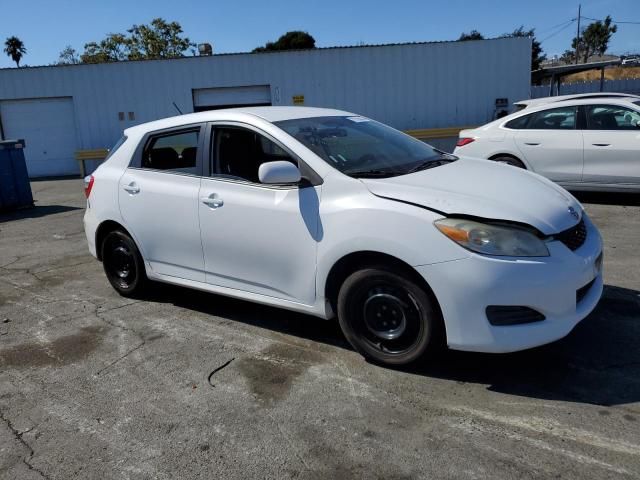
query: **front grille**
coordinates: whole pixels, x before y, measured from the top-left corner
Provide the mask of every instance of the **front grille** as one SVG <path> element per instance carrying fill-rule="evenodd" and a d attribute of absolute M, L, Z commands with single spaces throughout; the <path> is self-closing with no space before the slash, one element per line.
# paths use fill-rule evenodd
<path fill-rule="evenodd" d="M 572 227 L 555 235 L 554 238 L 560 241 L 571 250 L 574 251 L 583 245 L 586 240 L 587 235 L 587 231 L 584 219 L 582 219 L 579 223 Z"/>
<path fill-rule="evenodd" d="M 486 308 L 486 314 L 490 324 L 497 326 L 503 326 L 530 323 L 545 320 L 545 316 L 541 313 L 531 308 L 524 306 L 503 306 L 491 305 Z"/>
<path fill-rule="evenodd" d="M 586 296 L 590 289 L 593 285 L 595 281 L 595 277 L 594 279 L 576 291 L 576 303 L 580 303 L 584 298 Z"/>

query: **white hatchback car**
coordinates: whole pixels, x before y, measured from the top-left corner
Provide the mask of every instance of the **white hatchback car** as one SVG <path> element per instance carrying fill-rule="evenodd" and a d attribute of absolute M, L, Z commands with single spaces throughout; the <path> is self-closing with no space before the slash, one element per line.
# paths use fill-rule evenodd
<path fill-rule="evenodd" d="M 601 235 L 570 193 L 537 175 L 511 167 L 448 155 L 378 122 L 343 111 L 300 107 L 260 107 L 195 113 L 128 128 L 108 159 L 86 181 L 87 210 L 84 218 L 89 250 L 102 261 L 110 283 L 122 296 L 137 295 L 152 279 L 330 318 L 336 314 L 346 337 L 357 351 L 378 362 L 397 365 L 411 362 L 443 343 L 454 349 L 490 352 L 508 352 L 537 346 L 563 337 L 596 306 L 603 288 Z"/>
<path fill-rule="evenodd" d="M 530 170 L 546 177 L 571 190 L 619 191 L 640 191 L 640 98 L 632 97 L 587 98 L 537 104 L 477 128 L 461 131 L 454 153 L 479 158 L 494 160 Z"/>

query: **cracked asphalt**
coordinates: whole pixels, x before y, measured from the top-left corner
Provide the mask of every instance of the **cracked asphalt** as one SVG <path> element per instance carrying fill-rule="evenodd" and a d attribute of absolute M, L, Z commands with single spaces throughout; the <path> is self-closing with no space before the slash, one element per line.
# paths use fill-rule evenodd
<path fill-rule="evenodd" d="M 37 208 L 0 216 L 0 478 L 10 479 L 331 478 L 403 479 L 416 478 L 573 478 L 577 479 L 640 478 L 640 258 L 639 254 L 640 210 L 638 196 L 582 196 L 587 210 L 601 230 L 605 241 L 605 294 L 598 308 L 566 338 L 552 345 L 519 354 L 493 355 L 447 352 L 430 362 L 407 370 L 391 370 L 368 364 L 346 344 L 336 323 L 181 288 L 156 285 L 147 299 L 134 301 L 119 297 L 110 287 L 99 263 L 88 254 L 82 224 L 84 201 L 80 179 L 32 182 Z"/>

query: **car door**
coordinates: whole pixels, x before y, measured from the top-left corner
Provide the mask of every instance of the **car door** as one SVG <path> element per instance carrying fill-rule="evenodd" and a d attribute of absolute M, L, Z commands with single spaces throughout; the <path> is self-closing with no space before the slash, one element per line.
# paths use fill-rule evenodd
<path fill-rule="evenodd" d="M 205 278 L 198 215 L 198 199 L 202 170 L 202 139 L 205 125 L 200 124 L 190 126 L 159 131 L 148 134 L 141 142 L 130 165 L 119 181 L 119 204 L 122 217 L 154 273 L 203 282 Z"/>
<path fill-rule="evenodd" d="M 527 116 L 526 124 L 516 134 L 514 138 L 516 144 L 530 168 L 534 171 L 554 181 L 572 183 L 581 181 L 583 165 L 583 138 L 582 131 L 577 129 L 578 111 L 578 106 L 566 106 L 538 111 Z"/>
<path fill-rule="evenodd" d="M 583 181 L 586 183 L 616 185 L 640 185 L 640 111 L 622 106 L 616 105 L 586 105 L 585 110 L 587 124 L 584 133 L 584 166 Z"/>
<path fill-rule="evenodd" d="M 211 175 L 203 178 L 200 193 L 199 213 L 206 275 L 206 281 L 212 284 L 310 305 L 315 301 L 315 277 L 317 244 L 322 236 L 319 215 L 320 186 L 304 180 L 297 185 L 263 185 L 258 180 L 258 168 L 261 163 L 274 160 L 287 160 L 300 165 L 301 160 L 295 157 L 283 145 L 252 126 L 241 124 L 217 124 L 210 127 L 212 138 L 210 143 Z"/>

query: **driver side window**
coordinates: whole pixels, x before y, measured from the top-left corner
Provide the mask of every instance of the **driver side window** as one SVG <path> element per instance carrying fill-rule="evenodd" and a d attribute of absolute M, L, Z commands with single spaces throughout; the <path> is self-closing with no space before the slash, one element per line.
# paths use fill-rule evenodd
<path fill-rule="evenodd" d="M 212 176 L 219 176 L 256 183 L 260 183 L 258 176 L 258 171 L 261 164 L 273 161 L 288 161 L 298 166 L 296 161 L 283 149 L 268 138 L 252 130 L 240 127 L 216 127 L 214 131 L 213 144 L 213 163 Z"/>
<path fill-rule="evenodd" d="M 640 113 L 624 107 L 611 105 L 590 105 L 586 107 L 587 113 L 587 124 L 589 130 L 637 130 L 640 126 Z"/>

